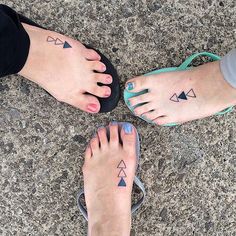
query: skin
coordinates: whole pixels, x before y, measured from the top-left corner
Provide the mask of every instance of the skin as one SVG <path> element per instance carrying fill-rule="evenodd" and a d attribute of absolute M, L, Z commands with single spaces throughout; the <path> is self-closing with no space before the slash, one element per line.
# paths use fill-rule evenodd
<path fill-rule="evenodd" d="M 136 131 L 133 126 L 131 134 L 126 134 L 122 128 L 120 132 L 117 124 L 109 124 L 110 136 L 110 140 L 107 139 L 106 128 L 100 128 L 95 136 L 91 140 L 85 154 L 85 162 L 83 168 L 85 197 L 88 214 L 88 236 L 95 236 L 100 235 L 107 236 L 126 236 L 130 235 L 131 221 L 131 195 L 136 165 L 136 151 L 135 147 L 136 143 Z M 127 176 L 125 179 L 126 187 L 119 187 L 118 185 L 120 178 L 118 177 L 119 171 L 117 167 L 122 159 L 126 165 L 125 172 Z M 121 145 L 119 141 L 119 132 L 122 143 Z"/>
<path fill-rule="evenodd" d="M 186 71 L 173 72 L 163 73 L 155 75 L 145 76 L 140 76 L 127 81 L 126 88 L 128 88 L 128 83 L 133 83 L 134 89 L 128 91 L 133 92 L 138 92 L 148 88 L 149 92 L 143 95 L 137 96 L 129 99 L 131 107 L 144 102 L 148 104 L 135 108 L 134 113 L 138 116 L 143 115 L 148 119 L 159 125 L 164 125 L 170 123 L 182 123 L 193 120 L 207 117 L 225 109 L 227 107 L 236 105 L 236 90 L 225 81 L 220 69 L 219 61 L 216 61 L 202 65 Z M 176 93 L 179 96 L 183 91 L 186 93 L 193 88 L 196 98 L 189 97 L 188 100 L 180 100 L 180 102 L 174 102 L 169 99 Z"/>
<path fill-rule="evenodd" d="M 84 45 L 77 41 L 65 36 L 52 31 L 46 30 L 25 24 L 23 26 L 29 35 L 31 44 L 28 58 L 25 65 L 19 74 L 28 79 L 36 83 L 47 91 L 59 101 L 64 102 L 89 113 L 97 113 L 100 109 L 100 104 L 97 98 L 91 95 L 85 94 L 87 92 L 102 98 L 109 97 L 111 93 L 110 89 L 106 84 L 112 84 L 112 77 L 107 74 L 100 74 L 106 70 L 106 66 L 100 61 L 100 55 L 95 51 L 91 49 L 87 49 Z M 63 45 L 56 45 L 52 42 L 47 42 L 48 35 L 55 39 L 58 38 L 63 42 L 67 41 L 71 46 L 70 48 L 63 49 Z M 98 81 L 106 85 L 101 87 L 97 85 Z"/>

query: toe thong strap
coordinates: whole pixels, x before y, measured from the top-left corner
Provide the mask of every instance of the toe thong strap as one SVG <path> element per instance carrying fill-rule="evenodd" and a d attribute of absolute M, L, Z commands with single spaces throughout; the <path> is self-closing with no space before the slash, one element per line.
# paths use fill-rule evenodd
<path fill-rule="evenodd" d="M 142 194 L 141 200 L 140 198 L 137 203 L 133 204 L 131 210 L 132 214 L 136 212 L 140 207 L 144 201 L 145 199 L 146 193 L 145 188 L 143 184 L 138 177 L 135 176 L 134 181 L 134 182 L 139 188 L 142 192 L 143 196 Z M 78 207 L 80 211 L 84 218 L 88 221 L 88 216 L 87 211 L 83 204 L 82 203 L 82 197 L 84 194 L 84 190 L 80 190 L 77 197 L 77 201 Z"/>

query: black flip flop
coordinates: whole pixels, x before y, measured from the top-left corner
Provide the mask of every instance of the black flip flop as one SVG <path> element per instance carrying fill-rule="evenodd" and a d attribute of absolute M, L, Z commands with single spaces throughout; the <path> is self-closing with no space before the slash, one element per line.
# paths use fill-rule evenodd
<path fill-rule="evenodd" d="M 99 113 L 109 112 L 113 110 L 117 105 L 120 97 L 120 91 L 119 78 L 116 70 L 109 59 L 105 56 L 98 50 L 93 48 L 93 47 L 83 44 L 86 48 L 95 50 L 101 57 L 101 62 L 105 64 L 106 65 L 106 69 L 105 74 L 109 74 L 112 76 L 113 80 L 111 84 L 107 85 L 106 86 L 110 87 L 111 91 L 111 95 L 107 98 L 101 98 L 94 95 L 96 97 L 97 97 L 100 103 L 101 107 Z M 24 16 L 20 14 L 18 14 L 19 20 L 19 22 L 25 23 L 33 26 L 45 29 L 47 29 L 41 26 Z M 97 85 L 101 86 L 105 84 L 99 83 Z"/>

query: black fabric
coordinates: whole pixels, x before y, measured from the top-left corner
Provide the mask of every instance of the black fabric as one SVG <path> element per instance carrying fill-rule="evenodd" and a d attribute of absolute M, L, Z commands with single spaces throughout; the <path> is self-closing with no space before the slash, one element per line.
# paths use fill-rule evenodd
<path fill-rule="evenodd" d="M 20 22 L 18 14 L 13 10 L 7 6 L 0 4 L 0 62 L 0 77 L 12 74 L 18 73 L 24 66 L 28 56 L 30 41 L 29 37 Z"/>
<path fill-rule="evenodd" d="M 120 98 L 120 91 L 119 78 L 116 70 L 112 64 L 103 54 L 98 51 L 96 51 L 100 54 L 101 58 L 101 61 L 105 64 L 107 68 L 105 72 L 106 73 L 111 75 L 113 79 L 113 80 L 112 84 L 108 85 L 111 89 L 111 96 L 107 98 L 98 98 L 99 102 L 100 102 L 101 106 L 100 112 L 108 112 L 114 109 L 117 105 Z"/>
<path fill-rule="evenodd" d="M 109 74 L 112 76 L 113 80 L 112 84 L 108 85 L 105 85 L 111 88 L 111 96 L 107 98 L 103 98 L 97 97 L 101 105 L 100 113 L 101 112 L 108 112 L 112 110 L 116 107 L 120 97 L 120 91 L 119 78 L 116 70 L 112 64 L 107 57 L 106 57 L 98 50 L 91 47 L 92 46 L 85 45 L 87 48 L 95 50 L 101 57 L 101 62 L 103 62 L 106 66 L 106 71 L 103 73 Z M 100 84 L 98 85 L 102 85 L 104 84 Z"/>
<path fill-rule="evenodd" d="M 30 40 L 28 34 L 24 29 L 21 23 L 25 23 L 34 26 L 46 29 L 29 19 L 22 15 L 18 14 L 12 9 L 5 5 L 0 4 L 0 55 L 1 53 L 0 62 L 0 77 L 12 74 L 18 73 L 24 66 L 28 56 L 30 44 Z M 120 91 L 119 80 L 118 75 L 116 70 L 110 61 L 99 51 L 91 47 L 92 46 L 84 45 L 88 48 L 93 49 L 98 52 L 101 57 L 101 61 L 105 64 L 107 69 L 104 73 L 112 75 L 113 80 L 112 84 L 108 85 L 111 89 L 111 96 L 107 98 L 101 98 L 97 97 L 101 105 L 101 108 L 99 112 L 108 112 L 112 110 L 116 107 L 120 97 Z M 103 84 L 99 84 L 100 86 Z"/>

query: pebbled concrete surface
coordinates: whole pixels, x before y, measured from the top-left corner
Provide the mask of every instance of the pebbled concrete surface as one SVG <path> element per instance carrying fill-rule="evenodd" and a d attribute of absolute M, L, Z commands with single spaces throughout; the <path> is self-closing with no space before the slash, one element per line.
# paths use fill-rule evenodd
<path fill-rule="evenodd" d="M 129 121 L 138 127 L 142 140 L 142 153 L 140 175 L 147 189 L 148 194 L 146 203 L 133 218 L 132 236 L 157 236 L 166 235 L 170 236 L 211 235 L 230 236 L 236 235 L 236 205 L 235 201 L 236 189 L 236 134 L 235 111 L 220 118 L 216 116 L 193 122 L 174 128 L 154 127 L 132 116 L 121 99 L 118 107 L 111 113 L 93 116 L 81 112 L 67 105 L 58 103 L 36 85 L 18 76 L 10 76 L 0 81 L 0 132 L 0 152 L 1 156 L 0 175 L 0 235 L 9 236 L 13 235 L 58 236 L 86 235 L 86 223 L 80 215 L 76 206 L 76 194 L 83 184 L 81 169 L 83 161 L 83 152 L 95 128 L 112 120 Z M 223 55 L 236 45 L 236 8 L 234 0 L 221 1 L 217 0 L 177 0 L 173 1 L 135 0 L 104 0 L 96 1 L 56 0 L 52 1 L 30 0 L 2 0 L 1 3 L 5 3 L 41 24 L 71 36 L 99 48 L 111 58 L 118 70 L 122 83 L 131 77 L 149 71 L 154 68 L 180 64 L 187 55 L 205 50 Z"/>

